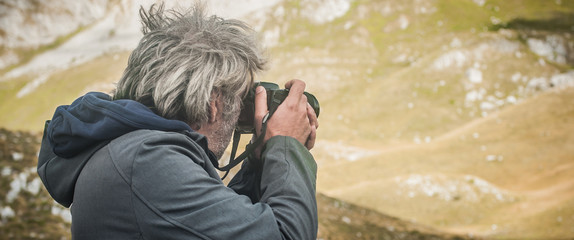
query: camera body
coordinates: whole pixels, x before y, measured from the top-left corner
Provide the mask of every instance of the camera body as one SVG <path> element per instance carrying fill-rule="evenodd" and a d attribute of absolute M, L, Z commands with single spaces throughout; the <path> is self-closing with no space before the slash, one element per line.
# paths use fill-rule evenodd
<path fill-rule="evenodd" d="M 268 82 L 258 82 L 250 89 L 242 104 L 242 109 L 235 130 L 242 134 L 251 134 L 255 132 L 254 124 L 255 106 L 255 90 L 258 86 L 262 86 L 265 88 L 267 95 L 267 104 L 269 112 L 269 117 L 271 117 L 278 107 L 285 99 L 289 93 L 289 89 L 280 89 L 277 84 Z M 314 110 L 318 118 L 320 111 L 319 103 L 315 96 L 307 92 L 304 92 L 308 102 Z"/>

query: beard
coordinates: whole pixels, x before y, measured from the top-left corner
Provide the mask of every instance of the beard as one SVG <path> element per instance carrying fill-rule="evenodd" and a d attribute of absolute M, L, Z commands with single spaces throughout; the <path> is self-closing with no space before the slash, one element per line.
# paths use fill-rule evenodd
<path fill-rule="evenodd" d="M 226 120 L 222 122 L 221 126 L 214 132 L 212 137 L 210 147 L 212 152 L 214 153 L 218 160 L 222 157 L 230 142 L 235 126 L 237 120 L 234 121 L 230 119 L 231 120 Z"/>
<path fill-rule="evenodd" d="M 216 128 L 211 137 L 209 146 L 210 150 L 214 153 L 218 160 L 222 157 L 229 144 L 237 122 L 239 117 L 240 111 L 240 107 L 232 108 L 230 107 L 225 109 L 220 126 Z"/>

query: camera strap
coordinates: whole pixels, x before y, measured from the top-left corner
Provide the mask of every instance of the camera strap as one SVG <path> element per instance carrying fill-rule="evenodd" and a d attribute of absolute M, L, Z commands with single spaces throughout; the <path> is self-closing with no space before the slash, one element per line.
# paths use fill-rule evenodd
<path fill-rule="evenodd" d="M 227 171 L 222 178 L 222 180 L 225 179 L 231 169 L 236 166 L 255 151 L 256 148 L 262 143 L 265 136 L 267 124 L 267 119 L 268 121 L 270 115 L 269 112 L 263 117 L 262 123 L 261 134 L 257 137 L 255 141 L 250 143 L 246 146 L 246 150 L 242 153 L 236 158 L 235 157 L 238 147 L 241 135 L 241 134 L 238 130 L 234 130 L 232 148 L 230 158 L 228 165 L 221 167 L 215 166 L 217 170 L 223 171 Z"/>

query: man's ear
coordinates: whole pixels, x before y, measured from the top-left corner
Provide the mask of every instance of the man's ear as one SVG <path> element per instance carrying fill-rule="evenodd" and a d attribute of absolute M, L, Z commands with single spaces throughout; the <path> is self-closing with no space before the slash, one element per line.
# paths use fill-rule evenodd
<path fill-rule="evenodd" d="M 218 121 L 218 117 L 217 119 L 218 114 L 221 114 L 221 106 L 222 108 L 221 101 L 221 96 L 219 92 L 214 90 L 211 94 L 210 105 L 209 117 L 208 121 L 209 123 L 213 123 Z"/>

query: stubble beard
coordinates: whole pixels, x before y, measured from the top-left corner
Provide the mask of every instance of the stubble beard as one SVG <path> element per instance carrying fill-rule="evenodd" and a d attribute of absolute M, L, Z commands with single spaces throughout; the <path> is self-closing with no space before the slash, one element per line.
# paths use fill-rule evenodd
<path fill-rule="evenodd" d="M 234 128 L 235 128 L 235 122 L 237 121 L 228 120 L 223 122 L 221 127 L 214 134 L 212 142 L 213 144 L 213 152 L 217 158 L 219 160 L 223 155 L 229 144 L 230 143 Z"/>
<path fill-rule="evenodd" d="M 224 117 L 220 127 L 215 132 L 213 135 L 212 140 L 213 147 L 212 152 L 214 153 L 218 160 L 222 157 L 229 144 L 237 122 L 238 120 L 240 111 L 238 110 L 231 113 L 227 113 L 228 115 Z"/>

